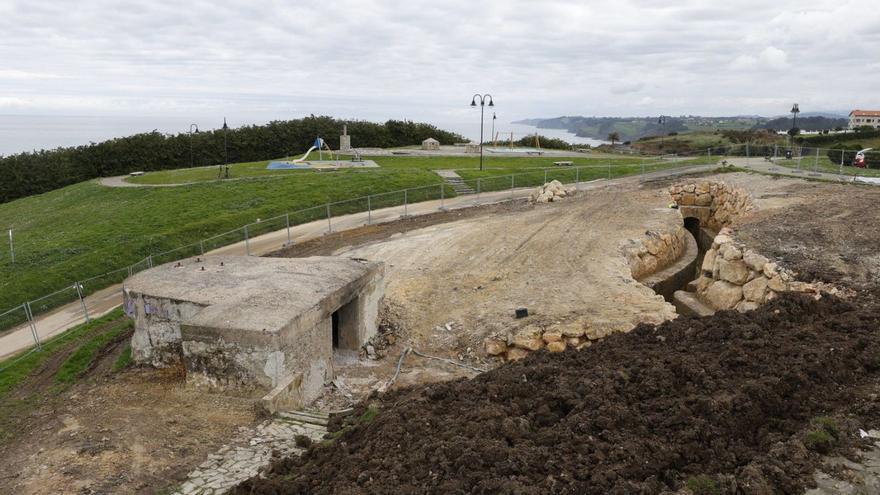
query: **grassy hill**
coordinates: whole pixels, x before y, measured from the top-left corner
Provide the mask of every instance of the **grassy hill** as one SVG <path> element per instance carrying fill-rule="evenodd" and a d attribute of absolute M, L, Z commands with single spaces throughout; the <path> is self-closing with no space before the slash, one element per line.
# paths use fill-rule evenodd
<path fill-rule="evenodd" d="M 231 165 L 231 176 L 242 180 L 216 181 L 216 168 L 199 168 L 151 173 L 135 180 L 146 183 L 193 183 L 176 187 L 112 188 L 88 181 L 46 193 L 0 204 L 0 226 L 14 228 L 16 263 L 10 263 L 7 244 L 0 244 L 0 312 L 65 287 L 65 292 L 34 307 L 36 314 L 69 300 L 73 297 L 72 283 L 139 262 L 149 255 L 178 248 L 261 219 L 324 204 L 374 194 L 442 183 L 432 169 L 457 169 L 466 178 L 487 177 L 535 171 L 532 175 L 517 180 L 517 186 L 533 185 L 543 182 L 542 167 L 552 167 L 553 157 L 485 157 L 485 170 L 480 173 L 478 157 L 430 157 L 385 156 L 373 158 L 383 167 L 376 169 L 348 169 L 335 172 L 305 170 L 265 171 L 266 161 Z M 642 159 L 622 157 L 586 157 L 573 158 L 575 165 L 596 166 L 612 163 L 614 176 L 640 171 Z M 85 284 L 85 292 L 91 292 L 120 281 L 125 274 L 124 269 L 114 277 L 101 278 Z M 333 215 L 365 209 L 363 201 L 334 206 Z M 206 250 L 242 240 L 239 233 L 211 241 Z M 509 187 L 509 179 L 484 184 L 484 190 Z M 549 176 L 573 179 L 573 169 L 556 170 Z M 411 195 L 410 201 L 440 196 L 438 187 L 421 196 Z M 607 169 L 603 166 L 580 178 L 607 176 Z M 314 218 L 304 216 L 291 218 L 292 223 L 300 223 Z M 266 231 L 284 227 L 266 224 Z M 383 207 L 382 201 L 374 201 L 373 207 Z M 451 188 L 446 188 L 446 195 L 453 195 Z M 401 200 L 388 196 L 387 201 Z"/>

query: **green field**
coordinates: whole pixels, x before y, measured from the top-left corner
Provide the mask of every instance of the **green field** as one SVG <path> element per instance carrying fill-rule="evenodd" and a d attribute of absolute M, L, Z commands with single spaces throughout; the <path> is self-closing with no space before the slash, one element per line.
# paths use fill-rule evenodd
<path fill-rule="evenodd" d="M 841 173 L 848 176 L 858 175 L 863 176 L 876 177 L 880 176 L 880 169 L 872 168 L 866 169 L 853 167 L 846 163 L 841 169 L 839 161 L 833 163 L 826 154 L 821 154 L 817 161 L 815 157 L 803 157 L 800 161 L 796 158 L 791 160 L 781 159 L 776 160 L 775 163 L 788 168 L 804 170 L 808 172 L 816 171 L 825 173 L 836 174 Z"/>
<path fill-rule="evenodd" d="M 83 282 L 85 294 L 122 281 L 130 264 L 143 269 L 145 256 L 187 247 L 154 260 L 154 264 L 170 261 L 243 240 L 241 230 L 210 239 L 201 246 L 200 241 L 260 220 L 249 228 L 250 237 L 284 228 L 284 217 L 266 222 L 268 218 L 318 206 L 311 210 L 290 216 L 293 225 L 321 218 L 326 214 L 324 204 L 384 193 L 373 197 L 372 207 L 397 206 L 403 203 L 403 195 L 389 192 L 429 186 L 409 193 L 409 202 L 439 198 L 441 180 L 431 169 L 454 168 L 466 179 L 481 178 L 481 190 L 510 188 L 510 178 L 491 180 L 487 178 L 518 172 L 517 187 L 538 185 L 544 181 L 543 169 L 560 158 L 542 157 L 485 157 L 485 170 L 479 171 L 478 157 L 432 157 L 386 156 L 374 158 L 382 168 L 329 171 L 294 170 L 283 174 L 265 173 L 265 162 L 231 165 L 232 176 L 242 180 L 216 181 L 216 169 L 201 168 L 153 173 L 140 178 L 158 183 L 205 181 L 177 187 L 110 188 L 91 181 L 0 205 L 0 225 L 14 228 L 16 263 L 10 264 L 7 243 L 0 243 L 0 312 L 61 289 L 60 293 L 33 303 L 33 311 L 37 314 L 76 298 L 72 284 L 118 268 L 119 272 Z M 611 164 L 611 177 L 641 172 L 643 158 L 617 157 L 569 157 L 577 165 L 596 168 L 582 169 L 581 181 L 608 176 L 607 164 Z M 366 201 L 350 201 L 330 206 L 333 215 L 366 210 Z M 547 180 L 555 178 L 568 182 L 575 181 L 573 168 L 551 168 Z M 20 322 L 24 313 L 20 311 L 0 320 L 0 330 Z M 684 164 L 644 160 L 648 170 Z M 447 197 L 455 195 L 448 185 L 443 190 Z"/>

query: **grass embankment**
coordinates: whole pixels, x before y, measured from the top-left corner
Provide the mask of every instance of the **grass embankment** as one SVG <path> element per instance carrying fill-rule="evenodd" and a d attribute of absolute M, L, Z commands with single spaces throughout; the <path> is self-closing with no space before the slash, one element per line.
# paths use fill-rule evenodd
<path fill-rule="evenodd" d="M 61 293 L 32 305 L 36 315 L 76 298 L 73 283 L 119 268 L 118 273 L 83 283 L 86 294 L 122 281 L 127 274 L 125 267 L 142 261 L 146 256 L 189 246 L 186 250 L 153 261 L 157 264 L 200 253 L 200 241 L 257 221 L 308 208 L 319 207 L 290 217 L 293 225 L 321 218 L 326 214 L 322 204 L 387 193 L 373 198 L 372 208 L 402 205 L 404 195 L 388 193 L 408 188 L 434 186 L 408 194 L 408 202 L 439 198 L 441 180 L 432 169 L 456 169 L 467 179 L 530 172 L 516 181 L 517 187 L 537 185 L 545 179 L 541 169 L 561 159 L 552 157 L 484 157 L 484 171 L 479 172 L 479 157 L 440 157 L 386 156 L 374 158 L 382 168 L 330 171 L 292 170 L 278 176 L 278 171 L 265 171 L 265 162 L 231 165 L 232 178 L 254 174 L 249 180 L 215 181 L 216 169 L 192 169 L 149 174 L 144 177 L 160 182 L 178 182 L 181 176 L 193 181 L 207 173 L 209 182 L 173 187 L 141 188 L 109 188 L 92 181 L 0 205 L 0 226 L 14 228 L 16 263 L 11 265 L 4 242 L 0 247 L 0 312 L 64 288 Z M 643 159 L 637 157 L 597 158 L 586 156 L 569 158 L 577 166 L 596 166 L 612 163 L 612 177 L 641 172 Z M 367 201 L 352 201 L 331 206 L 333 216 L 367 209 Z M 205 251 L 243 240 L 241 231 L 204 242 Z M 283 218 L 251 227 L 250 237 L 285 227 Z M 573 182 L 575 170 L 557 167 L 547 177 Z M 0 329 L 22 322 L 23 310 L 0 321 Z M 682 161 L 656 163 L 646 160 L 647 170 L 682 165 Z M 583 176 L 581 180 L 608 176 L 608 169 L 602 166 Z M 483 190 L 509 188 L 509 179 L 483 184 Z M 455 195 L 450 186 L 444 188 L 446 197 Z M 268 177 L 259 177 L 264 171 L 273 173 Z"/>
<path fill-rule="evenodd" d="M 131 321 L 123 317 L 122 309 L 117 309 L 88 323 L 79 325 L 57 336 L 42 343 L 42 351 L 26 352 L 0 361 L 0 397 L 2 401 L 18 385 L 59 352 L 63 351 L 69 344 L 80 345 L 62 365 L 55 377 L 57 383 L 71 383 L 93 363 L 98 353 L 106 344 L 131 328 Z"/>

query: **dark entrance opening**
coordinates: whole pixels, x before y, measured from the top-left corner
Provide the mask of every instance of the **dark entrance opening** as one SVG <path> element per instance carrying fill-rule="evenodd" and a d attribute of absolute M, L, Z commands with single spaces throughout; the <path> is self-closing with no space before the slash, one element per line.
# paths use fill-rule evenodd
<path fill-rule="evenodd" d="M 339 348 L 340 332 L 340 324 L 339 311 L 334 311 L 331 316 L 332 328 L 332 345 L 333 349 Z"/>
<path fill-rule="evenodd" d="M 684 225 L 685 229 L 689 231 L 693 236 L 699 245 L 700 237 L 700 223 L 699 219 L 692 217 L 688 217 L 684 219 Z"/>

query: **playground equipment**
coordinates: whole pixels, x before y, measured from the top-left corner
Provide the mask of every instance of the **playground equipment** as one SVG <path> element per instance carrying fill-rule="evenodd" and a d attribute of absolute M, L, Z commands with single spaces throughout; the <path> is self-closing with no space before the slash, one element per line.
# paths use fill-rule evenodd
<path fill-rule="evenodd" d="M 319 160 L 323 160 L 323 152 L 326 150 L 330 154 L 331 160 L 333 157 L 333 151 L 321 137 L 317 137 L 312 145 L 309 149 L 303 156 L 298 159 L 293 160 L 292 163 L 301 163 L 307 160 L 308 157 L 312 151 L 318 150 L 319 154 Z M 337 152 L 336 160 L 338 161 L 338 154 Z"/>

